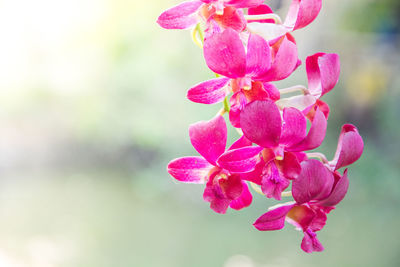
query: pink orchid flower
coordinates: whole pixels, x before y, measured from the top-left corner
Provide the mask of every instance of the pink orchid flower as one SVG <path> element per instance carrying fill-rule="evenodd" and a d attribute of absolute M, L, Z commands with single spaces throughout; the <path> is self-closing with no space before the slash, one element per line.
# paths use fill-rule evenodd
<path fill-rule="evenodd" d="M 322 5 L 322 0 L 292 0 L 288 13 L 285 20 L 282 24 L 275 24 L 275 20 L 264 19 L 249 21 L 248 28 L 251 32 L 258 34 L 262 36 L 268 40 L 273 40 L 282 36 L 288 33 L 305 27 L 315 20 L 319 13 L 321 9 Z M 258 15 L 269 14 L 273 13 L 270 7 L 264 4 L 259 6 L 248 10 L 249 15 Z"/>
<path fill-rule="evenodd" d="M 205 0 L 199 1 L 188 1 L 177 5 L 163 12 L 158 18 L 157 23 L 162 27 L 166 29 L 185 29 L 190 28 L 199 23 L 202 19 L 208 23 L 211 21 L 215 21 L 220 26 L 224 29 L 227 28 L 231 28 L 238 31 L 243 31 L 246 26 L 246 20 L 244 19 L 243 12 L 238 8 L 244 8 L 253 7 L 261 4 L 264 0 Z"/>
<path fill-rule="evenodd" d="M 316 108 L 320 109 L 324 114 L 327 119 L 329 115 L 329 105 L 319 99 L 334 88 L 339 80 L 340 72 L 340 62 L 338 54 L 317 53 L 306 58 L 306 67 L 308 82 L 308 89 L 305 90 L 303 95 L 298 95 L 280 100 L 277 104 L 281 107 L 294 107 L 300 110 L 311 120 L 313 119 Z"/>
<path fill-rule="evenodd" d="M 274 102 L 270 100 L 264 100 L 262 101 L 255 101 L 245 106 L 240 115 L 241 126 L 244 136 L 254 143 L 264 148 L 262 152 L 261 160 L 258 164 L 253 172 L 242 176 L 246 179 L 261 185 L 261 189 L 267 197 L 280 200 L 282 191 L 288 187 L 291 180 L 295 180 L 301 171 L 300 163 L 304 156 L 295 152 L 300 152 L 313 149 L 321 145 L 325 135 L 327 124 L 326 118 L 322 112 L 317 110 L 309 132 L 307 133 L 307 121 L 305 116 L 298 110 L 294 108 L 285 108 L 281 117 L 280 111 Z"/>
<path fill-rule="evenodd" d="M 232 109 L 229 115 L 231 123 L 235 127 L 240 127 L 240 122 L 239 115 L 244 106 L 251 101 L 268 99 L 277 100 L 281 97 L 278 90 L 273 84 L 267 82 L 279 80 L 286 78 L 297 68 L 299 61 L 297 55 L 297 50 L 295 42 L 290 36 L 284 37 L 278 42 L 271 47 L 264 39 L 257 35 L 253 34 L 249 34 L 247 45 L 247 52 L 244 46 L 239 34 L 231 29 L 227 29 L 221 33 L 215 33 L 205 40 L 204 47 L 204 54 L 206 62 L 209 68 L 216 73 L 225 77 L 217 78 L 200 83 L 189 89 L 187 96 L 189 100 L 197 103 L 210 104 L 218 103 L 224 100 L 230 92 L 234 93 L 230 100 Z"/>
<path fill-rule="evenodd" d="M 333 160 L 329 162 L 330 166 L 334 171 L 351 164 L 358 160 L 361 156 L 363 152 L 364 145 L 363 140 L 355 126 L 351 124 L 344 124 L 339 137 L 337 149 Z"/>
<path fill-rule="evenodd" d="M 295 203 L 291 202 L 286 204 L 274 207 L 257 219 L 254 225 L 258 230 L 263 231 L 279 230 L 283 228 L 286 221 L 293 225 L 304 233 L 304 237 L 301 244 L 301 248 L 308 253 L 315 251 L 321 251 L 324 249 L 317 237 L 315 232 L 320 231 L 326 223 L 327 215 L 345 196 L 349 185 L 349 181 L 347 177 L 347 168 L 342 176 L 338 171 L 333 173 L 318 160 L 310 159 L 301 163 L 302 170 L 297 179 L 293 181 L 292 190 Z"/>
<path fill-rule="evenodd" d="M 225 152 L 225 148 L 227 139 L 227 129 L 225 121 L 221 115 L 218 115 L 210 121 L 202 121 L 191 125 L 189 129 L 190 140 L 192 144 L 202 157 L 186 157 L 175 159 L 169 163 L 167 169 L 170 175 L 179 181 L 199 184 L 206 183 L 206 186 L 203 197 L 205 201 L 209 202 L 212 209 L 218 213 L 225 213 L 228 207 L 239 210 L 250 205 L 252 200 L 252 196 L 248 189 L 246 182 L 242 181 L 239 173 L 253 170 L 257 160 L 256 157 L 262 149 L 256 147 L 252 147 L 250 142 L 245 138 L 241 138 L 230 147 L 228 151 L 233 151 L 238 155 L 238 159 L 234 159 L 230 158 L 231 166 L 225 164 L 222 168 L 220 163 L 225 161 L 220 156 Z M 238 164 L 231 163 L 234 161 L 238 162 Z"/>

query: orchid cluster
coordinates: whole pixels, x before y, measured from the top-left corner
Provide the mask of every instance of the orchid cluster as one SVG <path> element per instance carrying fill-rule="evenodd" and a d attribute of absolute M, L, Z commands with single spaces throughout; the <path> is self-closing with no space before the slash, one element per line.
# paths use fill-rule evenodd
<path fill-rule="evenodd" d="M 284 197 L 293 197 L 293 201 L 274 206 L 255 221 L 254 227 L 261 231 L 281 230 L 287 221 L 305 234 L 300 246 L 305 252 L 322 251 L 323 247 L 315 234 L 325 226 L 327 216 L 344 197 L 349 185 L 348 170 L 338 171 L 359 159 L 363 151 L 363 141 L 356 127 L 350 124 L 343 125 L 339 138 L 336 153 L 331 161 L 320 152 L 306 152 L 318 148 L 324 140 L 330 108 L 321 98 L 335 87 L 339 79 L 340 67 L 338 54 L 317 53 L 308 57 L 305 62 L 308 82 L 308 86 L 295 86 L 279 90 L 272 82 L 283 80 L 290 76 L 302 63 L 298 56 L 297 45 L 292 32 L 305 27 L 313 21 L 320 12 L 323 0 L 292 0 L 286 19 L 282 21 L 263 0 L 195 0 L 182 3 L 163 12 L 157 21 L 161 27 L 168 29 L 192 29 L 192 37 L 197 44 L 202 47 L 207 67 L 216 74 L 216 78 L 199 83 L 188 90 L 187 98 L 195 103 L 210 104 L 223 103 L 222 108 L 212 120 L 196 122 L 189 127 L 190 141 L 200 156 L 177 158 L 168 164 L 167 170 L 176 180 L 188 183 L 205 184 L 203 197 L 215 212 L 223 214 L 230 208 L 239 210 L 249 206 L 253 198 L 248 185 L 266 197 L 280 200 Z M 227 112 L 230 123 L 242 136 L 227 149 L 227 127 L 224 116 Z M 290 93 L 290 98 L 281 96 Z"/>

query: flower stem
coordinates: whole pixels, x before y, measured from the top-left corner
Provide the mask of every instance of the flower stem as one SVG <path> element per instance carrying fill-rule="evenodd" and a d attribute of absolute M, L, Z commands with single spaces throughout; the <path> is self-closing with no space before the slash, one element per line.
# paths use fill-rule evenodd
<path fill-rule="evenodd" d="M 281 89 L 278 91 L 282 94 L 286 94 L 288 93 L 299 92 L 299 91 L 304 95 L 309 94 L 309 93 L 308 89 L 304 86 L 300 85 L 296 85 L 296 86 L 289 87 L 287 88 Z"/>
<path fill-rule="evenodd" d="M 281 196 L 284 197 L 292 197 L 292 191 L 285 191 L 281 193 Z"/>
<path fill-rule="evenodd" d="M 260 194 L 264 196 L 264 193 L 262 191 L 260 186 L 252 182 L 249 182 L 251 187 L 252 187 L 255 192 Z"/>
<path fill-rule="evenodd" d="M 223 102 L 223 104 L 225 111 L 229 113 L 230 112 L 230 108 L 229 104 L 228 99 L 226 96 Z"/>
<path fill-rule="evenodd" d="M 200 23 L 198 23 L 192 30 L 192 39 L 195 44 L 201 48 L 203 48 L 204 39 L 204 35 L 202 30 L 201 27 Z M 198 37 L 198 35 L 200 37 L 200 41 Z"/>
<path fill-rule="evenodd" d="M 246 20 L 250 21 L 253 20 L 261 20 L 270 19 L 274 20 L 276 24 L 282 24 L 282 20 L 281 19 L 277 14 L 271 13 L 270 14 L 252 15 L 244 15 Z"/>
<path fill-rule="evenodd" d="M 329 164 L 329 162 L 324 154 L 317 152 L 314 152 L 310 153 L 306 153 L 306 156 L 309 158 L 316 158 L 322 161 L 323 163 L 328 164 Z"/>
<path fill-rule="evenodd" d="M 266 195 L 262 192 L 262 191 L 260 186 L 252 182 L 250 182 L 250 186 L 252 187 L 254 191 L 264 196 Z M 292 197 L 292 192 L 290 191 L 285 191 L 281 193 L 281 197 Z"/>

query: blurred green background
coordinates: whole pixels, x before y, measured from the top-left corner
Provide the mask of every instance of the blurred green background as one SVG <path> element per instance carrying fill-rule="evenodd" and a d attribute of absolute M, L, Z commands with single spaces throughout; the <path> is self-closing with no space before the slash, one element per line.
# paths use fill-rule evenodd
<path fill-rule="evenodd" d="M 0 151 L 0 267 L 7 267 L 157 267 L 179 267 L 366 266 L 400 266 L 400 156 L 399 125 L 400 105 L 400 54 L 400 6 L 398 0 L 324 0 L 324 6 L 317 20 L 308 27 L 295 33 L 301 58 L 317 52 L 336 52 L 341 56 L 342 72 L 338 86 L 323 99 L 332 106 L 327 136 L 320 150 L 330 157 L 334 154 L 341 124 L 351 122 L 358 126 L 365 141 L 365 154 L 350 170 L 350 188 L 347 197 L 328 217 L 328 225 L 318 234 L 326 252 L 307 255 L 300 250 L 301 234 L 289 225 L 280 232 L 258 232 L 250 224 L 276 202 L 257 195 L 252 206 L 240 212 L 231 210 L 224 216 L 214 213 L 202 199 L 203 186 L 178 184 L 165 172 L 167 162 L 176 157 L 196 154 L 189 141 L 187 129 L 190 123 L 211 118 L 220 107 L 190 103 L 185 97 L 187 88 L 212 76 L 205 66 L 201 51 L 191 41 L 189 31 L 169 31 L 159 28 L 155 21 L 163 10 L 179 2 L 168 0 L 143 1 L 133 0 L 1 0 L 0 5 Z M 286 81 L 277 84 L 281 87 L 307 83 L 303 65 Z M 269 2 L 284 17 L 289 1 L 274 1 Z M 230 141 L 238 137 L 231 131 Z"/>

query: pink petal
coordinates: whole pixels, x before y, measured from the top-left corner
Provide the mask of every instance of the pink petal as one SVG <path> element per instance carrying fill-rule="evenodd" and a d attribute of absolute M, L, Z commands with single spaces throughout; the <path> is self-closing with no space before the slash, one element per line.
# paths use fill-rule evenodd
<path fill-rule="evenodd" d="M 229 80 L 228 78 L 217 78 L 215 79 L 209 80 L 196 85 L 190 89 L 187 94 L 187 98 L 192 101 L 198 103 L 208 104 L 212 104 L 222 102 L 229 92 L 225 87 Z"/>
<path fill-rule="evenodd" d="M 243 110 L 240 115 L 240 122 L 244 135 L 251 141 L 265 148 L 274 147 L 279 144 L 279 138 L 281 134 L 281 120 L 280 113 L 278 108 L 273 101 L 269 100 L 264 100 L 260 101 L 255 101 L 245 106 Z"/>
<path fill-rule="evenodd" d="M 292 190 L 293 198 L 300 204 L 308 202 L 312 200 L 320 200 L 326 198 L 331 192 L 334 182 L 334 178 L 332 174 L 320 161 L 313 159 L 309 159 L 309 160 L 302 162 L 301 165 L 302 170 L 299 176 L 293 181 L 292 186 Z"/>
<path fill-rule="evenodd" d="M 317 238 L 316 234 L 310 230 L 306 231 L 308 232 L 304 232 L 304 237 L 302 241 L 301 246 L 302 250 L 308 253 L 316 252 L 320 252 L 324 250 L 324 248 L 320 242 Z"/>
<path fill-rule="evenodd" d="M 226 2 L 224 4 L 227 6 L 232 6 L 238 8 L 245 8 L 256 7 L 260 5 L 265 1 L 263 0 L 232 0 L 228 1 L 224 1 Z"/>
<path fill-rule="evenodd" d="M 296 179 L 301 172 L 301 166 L 299 161 L 295 153 L 287 152 L 285 152 L 283 161 L 277 161 L 278 163 L 278 168 L 285 178 L 292 180 L 292 179 Z"/>
<path fill-rule="evenodd" d="M 252 182 L 256 184 L 261 185 L 262 178 L 262 174 L 265 164 L 265 162 L 261 160 L 260 162 L 256 164 L 255 169 L 251 172 L 246 173 L 242 173 L 240 174 L 242 179 L 248 181 Z"/>
<path fill-rule="evenodd" d="M 244 136 L 242 136 L 230 146 L 228 150 L 231 150 L 245 147 L 253 145 L 251 144 L 253 143 Z"/>
<path fill-rule="evenodd" d="M 247 30 L 252 33 L 254 34 L 258 34 L 259 35 L 269 42 L 270 46 L 276 42 L 281 38 L 288 33 L 288 28 L 280 24 L 270 23 L 251 22 L 253 23 L 247 23 Z"/>
<path fill-rule="evenodd" d="M 216 161 L 218 158 L 225 150 L 227 138 L 227 127 L 224 118 L 220 115 L 218 115 L 209 121 L 201 121 L 194 124 L 190 125 L 189 130 L 189 134 L 191 142 L 193 146 L 198 152 L 201 155 L 209 162 L 214 165 L 216 165 Z"/>
<path fill-rule="evenodd" d="M 361 156 L 363 151 L 364 144 L 362 138 L 359 134 L 357 129 L 354 125 L 348 124 L 342 125 L 342 130 L 339 139 L 337 148 L 334 159 L 329 163 L 333 166 L 335 166 L 335 170 L 340 168 L 351 164 L 358 160 Z"/>
<path fill-rule="evenodd" d="M 226 179 L 220 179 L 219 181 L 219 185 L 222 189 L 225 195 L 228 199 L 233 200 L 238 199 L 242 194 L 243 188 L 243 184 L 239 174 L 232 174 Z"/>
<path fill-rule="evenodd" d="M 233 127 L 240 128 L 240 114 L 244 107 L 247 103 L 247 100 L 245 94 L 241 91 L 238 92 L 233 94 L 230 99 L 230 106 L 229 119 Z"/>
<path fill-rule="evenodd" d="M 227 77 L 232 78 L 244 77 L 246 73 L 246 58 L 245 49 L 241 40 L 238 33 L 229 28 L 221 33 L 216 33 L 205 39 L 204 48 L 204 56 L 207 64 L 210 69 L 216 73 Z"/>
<path fill-rule="evenodd" d="M 246 19 L 244 18 L 243 11 L 235 8 L 233 7 L 226 7 L 225 6 L 223 15 L 219 15 L 215 14 L 211 18 L 218 23 L 223 29 L 230 28 L 238 32 L 242 32 L 246 27 Z"/>
<path fill-rule="evenodd" d="M 262 231 L 266 231 L 279 230 L 283 228 L 285 223 L 285 218 L 287 214 L 294 206 L 294 204 L 291 204 L 287 205 L 281 206 L 271 210 L 264 214 L 256 220 L 254 224 L 253 224 L 256 229 Z"/>
<path fill-rule="evenodd" d="M 322 0 L 293 0 L 291 4 L 286 18 L 284 24 L 286 26 L 292 31 L 302 28 L 306 26 L 312 22 L 318 15 L 321 9 L 322 5 Z"/>
<path fill-rule="evenodd" d="M 161 14 L 158 18 L 157 23 L 162 27 L 166 29 L 186 29 L 198 23 L 198 19 L 194 13 L 198 10 L 203 3 L 200 1 L 188 1 L 177 5 L 167 10 Z"/>
<path fill-rule="evenodd" d="M 242 173 L 249 172 L 254 170 L 256 164 L 259 160 L 259 154 L 263 149 L 262 147 L 254 146 L 255 147 L 250 146 L 246 147 L 230 150 L 226 152 L 219 157 L 217 161 L 218 166 L 227 170 L 231 172 L 238 173 Z"/>
<path fill-rule="evenodd" d="M 206 161 L 206 160 L 201 157 L 184 157 L 182 158 L 178 158 L 170 162 L 167 167 L 167 170 L 169 174 L 179 181 L 190 183 L 198 183 L 196 184 L 204 183 L 205 178 L 213 166 Z"/>
<path fill-rule="evenodd" d="M 293 37 L 288 34 L 281 38 L 282 39 L 272 46 L 274 52 L 273 55 L 272 65 L 269 71 L 264 76 L 260 78 L 264 81 L 277 81 L 282 80 L 286 78 L 297 68 L 298 64 L 298 56 L 297 47 Z"/>
<path fill-rule="evenodd" d="M 248 9 L 248 14 L 250 15 L 254 15 L 269 14 L 273 13 L 273 11 L 268 5 L 264 4 L 258 6 L 257 7 L 251 8 Z M 274 23 L 276 22 L 272 19 L 266 19 L 262 20 L 253 20 L 248 22 L 272 23 Z"/>
<path fill-rule="evenodd" d="M 315 232 L 318 231 L 322 230 L 323 228 L 326 224 L 327 219 L 327 215 L 332 209 L 329 207 L 321 207 L 318 205 L 312 204 L 309 206 L 313 209 L 314 213 L 314 217 L 309 226 L 309 229 Z"/>
<path fill-rule="evenodd" d="M 286 221 L 294 226 L 299 230 L 301 230 L 306 231 L 312 223 L 315 217 L 315 211 L 308 205 L 295 205 L 289 212 L 286 217 Z"/>
<path fill-rule="evenodd" d="M 318 202 L 318 205 L 328 206 L 328 207 L 332 206 L 336 206 L 340 201 L 342 201 L 346 194 L 349 186 L 349 180 L 347 176 L 347 168 L 342 175 L 343 176 L 337 175 L 339 177 L 334 188 L 329 196 L 321 201 Z"/>
<path fill-rule="evenodd" d="M 268 71 L 271 66 L 271 56 L 270 47 L 266 41 L 261 37 L 255 34 L 250 34 L 248 42 L 247 51 L 247 59 L 246 64 L 247 62 L 246 71 L 247 75 L 256 78 L 263 75 Z"/>
<path fill-rule="evenodd" d="M 302 112 L 297 109 L 293 108 L 285 108 L 283 111 L 283 120 L 282 131 L 280 139 L 280 144 L 287 146 L 291 146 L 298 143 L 304 139 L 307 134 L 307 121 Z"/>
<path fill-rule="evenodd" d="M 232 175 L 225 178 L 221 178 L 218 174 L 213 177 L 211 177 L 207 183 L 203 196 L 205 201 L 210 202 L 210 206 L 215 212 L 219 213 L 224 214 L 232 201 L 239 198 L 242 194 L 243 187 L 242 182 L 239 175 Z"/>
<path fill-rule="evenodd" d="M 284 177 L 282 177 L 274 161 L 271 161 L 265 165 L 262 175 L 262 181 L 261 188 L 263 193 L 269 198 L 274 198 L 277 200 L 281 200 L 281 193 L 289 186 L 290 182 Z"/>
<path fill-rule="evenodd" d="M 274 84 L 266 82 L 263 83 L 264 90 L 268 92 L 270 100 L 276 101 L 280 99 L 280 93 L 278 89 Z"/>
<path fill-rule="evenodd" d="M 315 103 L 304 110 L 303 109 L 303 114 L 311 121 L 313 121 L 315 116 L 316 111 L 317 109 L 321 110 L 324 114 L 327 120 L 328 120 L 330 111 L 329 105 L 323 101 L 319 99 L 317 99 Z"/>
<path fill-rule="evenodd" d="M 252 202 L 253 197 L 252 196 L 246 183 L 242 181 L 243 188 L 242 193 L 240 197 L 234 200 L 230 203 L 230 207 L 236 210 L 239 210 L 249 206 Z"/>
<path fill-rule="evenodd" d="M 322 96 L 327 93 L 334 88 L 337 83 L 339 79 L 340 71 L 340 62 L 338 54 L 332 54 L 318 53 L 311 56 L 307 57 L 306 62 L 306 66 L 308 81 L 308 88 L 312 95 L 318 98 Z"/>
<path fill-rule="evenodd" d="M 304 151 L 314 149 L 321 145 L 324 139 L 326 131 L 327 126 L 327 122 L 326 118 L 322 112 L 318 109 L 317 108 L 315 115 L 315 116 L 308 134 L 304 140 L 297 144 L 288 148 L 287 147 L 287 151 Z"/>

